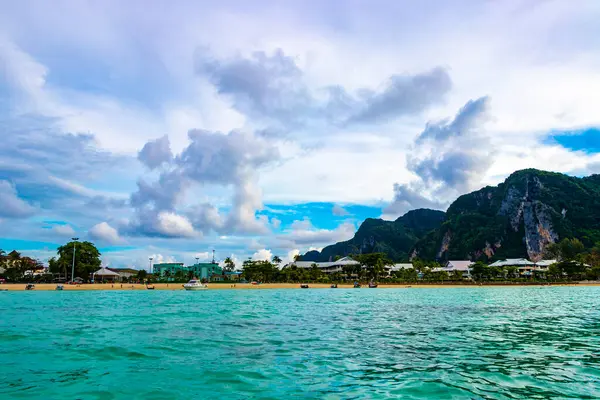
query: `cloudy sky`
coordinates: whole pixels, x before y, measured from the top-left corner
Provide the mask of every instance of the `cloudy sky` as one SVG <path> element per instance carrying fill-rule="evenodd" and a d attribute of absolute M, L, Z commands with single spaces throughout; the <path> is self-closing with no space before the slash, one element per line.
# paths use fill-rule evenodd
<path fill-rule="evenodd" d="M 148 257 L 192 263 L 195 257 L 206 259 L 214 248 L 218 258 L 283 257 L 349 238 L 365 217 L 396 218 L 411 209 L 422 207 L 444 209 L 457 196 L 487 184 L 496 184 L 515 170 L 530 167 L 581 175 L 600 172 L 600 1 L 399 1 L 395 0 L 265 1 L 22 1 L 0 0 L 0 249 L 17 249 L 44 261 L 72 236 L 94 241 L 102 251 L 105 265 L 147 267 Z"/>

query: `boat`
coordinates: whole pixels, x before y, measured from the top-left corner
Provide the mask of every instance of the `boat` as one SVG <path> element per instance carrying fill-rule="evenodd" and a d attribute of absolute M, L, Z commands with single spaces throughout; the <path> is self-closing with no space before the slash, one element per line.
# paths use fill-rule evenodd
<path fill-rule="evenodd" d="M 33 290 L 35 289 L 35 285 L 33 284 L 27 284 L 25 288 L 25 290 Z"/>
<path fill-rule="evenodd" d="M 376 288 L 379 286 L 376 283 L 372 282 L 370 282 L 368 286 L 370 288 Z"/>
<path fill-rule="evenodd" d="M 192 291 L 201 290 L 207 289 L 209 287 L 205 284 L 204 284 L 197 280 L 190 280 L 189 282 L 183 285 L 184 289 L 188 291 Z"/>
<path fill-rule="evenodd" d="M 146 288 L 148 290 L 153 290 L 155 289 L 154 285 L 147 285 Z"/>
<path fill-rule="evenodd" d="M 59 284 L 59 285 L 56 286 L 55 290 L 60 291 L 64 290 L 64 285 Z"/>
<path fill-rule="evenodd" d="M 356 282 L 354 282 L 354 286 L 352 287 L 356 288 L 360 288 L 361 287 L 360 283 Z"/>
<path fill-rule="evenodd" d="M 309 285 L 307 284 L 301 284 L 300 287 L 304 289 L 310 288 L 309 287 Z"/>
<path fill-rule="evenodd" d="M 331 284 L 330 288 L 336 288 L 339 286 L 335 283 L 333 284 Z"/>

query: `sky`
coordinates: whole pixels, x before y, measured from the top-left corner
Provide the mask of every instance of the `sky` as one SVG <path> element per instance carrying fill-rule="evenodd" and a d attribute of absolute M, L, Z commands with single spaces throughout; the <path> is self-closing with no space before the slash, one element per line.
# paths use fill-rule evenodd
<path fill-rule="evenodd" d="M 517 169 L 536 168 L 582 176 L 600 172 L 600 1 L 549 1 L 400 1 L 396 0 L 266 1 L 66 1 L 0 0 L 0 249 L 16 250 L 45 261 L 72 237 L 93 241 L 102 253 L 104 266 L 148 268 L 148 259 L 192 263 L 196 259 L 232 257 L 238 264 L 246 258 L 262 259 L 277 255 L 287 261 L 297 254 L 350 238 L 365 217 L 394 219 L 415 208 L 445 209 L 457 196 L 501 181 Z"/>

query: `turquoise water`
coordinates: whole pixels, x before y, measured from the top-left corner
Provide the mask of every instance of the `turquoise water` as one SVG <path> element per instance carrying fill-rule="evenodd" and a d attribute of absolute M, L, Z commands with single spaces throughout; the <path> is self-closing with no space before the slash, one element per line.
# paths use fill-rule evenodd
<path fill-rule="evenodd" d="M 185 292 L 0 292 L 0 398 L 87 399 L 283 399 L 490 398 L 600 398 L 600 287 L 565 288 L 509 288 L 410 289 L 256 290 Z"/>

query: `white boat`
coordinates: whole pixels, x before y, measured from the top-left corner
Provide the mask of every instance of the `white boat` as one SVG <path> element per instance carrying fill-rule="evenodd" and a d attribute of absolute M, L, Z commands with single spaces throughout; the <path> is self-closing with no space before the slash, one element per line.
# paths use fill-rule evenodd
<path fill-rule="evenodd" d="M 198 290 L 203 290 L 208 288 L 209 287 L 205 284 L 204 284 L 197 280 L 190 280 L 189 282 L 183 285 L 184 289 L 187 290 L 193 291 Z"/>

